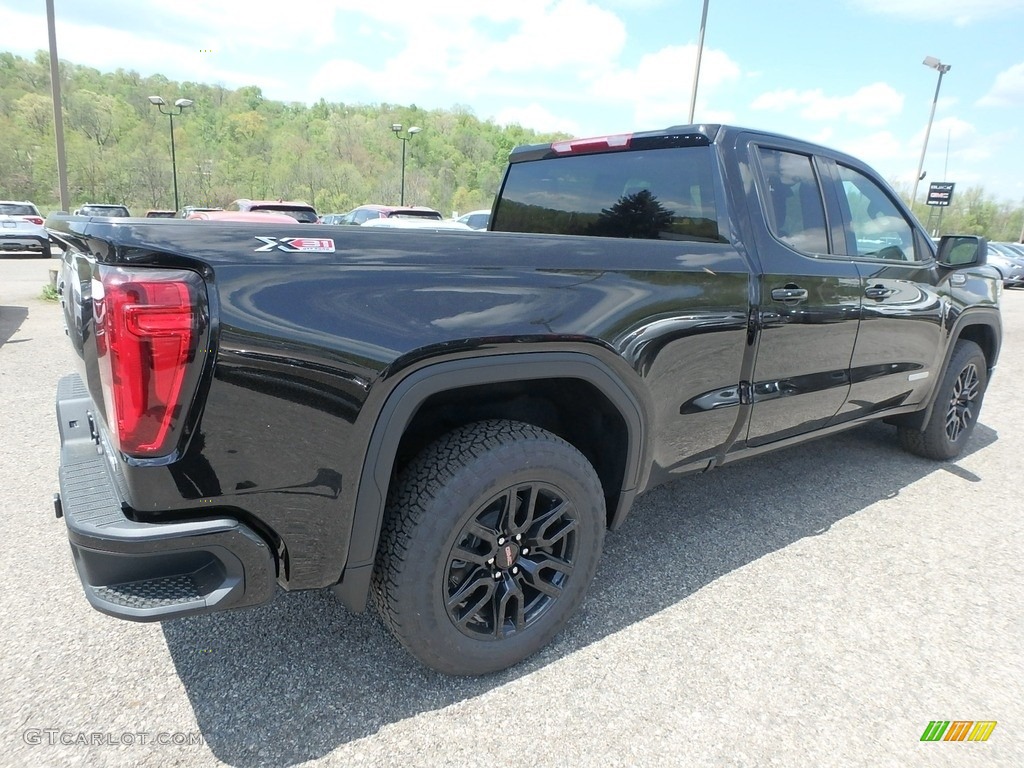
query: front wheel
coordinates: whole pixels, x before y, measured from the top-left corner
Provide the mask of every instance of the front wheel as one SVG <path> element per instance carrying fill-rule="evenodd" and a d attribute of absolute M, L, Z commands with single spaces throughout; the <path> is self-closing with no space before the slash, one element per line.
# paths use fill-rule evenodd
<path fill-rule="evenodd" d="M 901 444 L 908 451 L 931 459 L 946 460 L 957 457 L 962 451 L 972 433 L 978 417 L 987 385 L 987 361 L 980 347 L 972 341 L 962 339 L 957 341 L 937 394 L 935 403 L 928 421 L 921 430 L 899 426 L 898 433 Z"/>
<path fill-rule="evenodd" d="M 592 466 L 575 447 L 553 434 L 532 425 L 509 421 L 486 421 L 455 429 L 424 450 L 400 475 L 390 491 L 373 581 L 374 600 L 383 619 L 403 646 L 425 665 L 447 674 L 478 675 L 500 670 L 527 658 L 548 643 L 580 605 L 596 569 L 603 541 L 606 517 L 602 485 Z"/>

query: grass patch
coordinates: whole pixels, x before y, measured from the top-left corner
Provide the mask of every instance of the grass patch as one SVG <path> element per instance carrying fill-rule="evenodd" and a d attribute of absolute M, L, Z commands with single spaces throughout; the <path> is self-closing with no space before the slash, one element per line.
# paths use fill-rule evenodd
<path fill-rule="evenodd" d="M 48 284 L 43 287 L 41 293 L 41 297 L 43 300 L 56 302 L 59 297 L 58 290 L 53 286 Z"/>

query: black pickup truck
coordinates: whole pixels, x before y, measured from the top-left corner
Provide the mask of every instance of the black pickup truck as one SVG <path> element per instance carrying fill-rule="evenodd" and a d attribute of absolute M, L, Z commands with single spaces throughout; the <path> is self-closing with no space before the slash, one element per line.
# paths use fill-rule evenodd
<path fill-rule="evenodd" d="M 80 369 L 60 382 L 56 399 L 62 454 L 56 512 L 63 516 L 86 595 L 96 609 L 121 618 L 149 621 L 262 604 L 283 590 L 332 588 L 349 610 L 362 611 L 370 596 L 399 641 L 424 664 L 451 674 L 480 674 L 513 665 L 545 645 L 579 607 L 598 564 L 605 531 L 620 526 L 637 494 L 675 478 L 882 418 L 906 448 L 939 461 L 958 456 L 971 434 L 1001 345 L 1000 290 L 980 237 L 945 237 L 936 245 L 878 174 L 850 156 L 781 136 L 716 124 L 519 148 L 513 152 L 486 232 L 374 230 L 298 224 L 50 217 L 47 228 L 67 246 L 58 290 Z"/>

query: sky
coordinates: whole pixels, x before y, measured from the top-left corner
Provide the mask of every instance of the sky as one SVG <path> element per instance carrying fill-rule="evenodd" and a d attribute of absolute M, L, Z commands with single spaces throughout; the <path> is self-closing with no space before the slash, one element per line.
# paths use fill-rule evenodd
<path fill-rule="evenodd" d="M 289 102 L 412 105 L 427 109 L 467 108 L 480 119 L 584 137 L 657 129 L 688 122 L 704 0 L 201 0 L 54 0 L 59 58 L 105 71 L 124 69 L 228 87 L 259 85 L 265 97 Z M 978 185 L 1000 202 L 1024 202 L 1024 6 L 1023 0 L 709 0 L 694 117 L 695 123 L 726 123 L 778 132 L 839 149 L 866 161 L 891 182 L 909 191 L 915 178 L 940 73 L 921 62 L 929 55 L 952 67 L 942 80 L 917 198 L 923 199 L 930 181 L 950 181 L 960 189 Z M 48 47 L 45 0 L 0 0 L 0 48 L 27 58 Z"/>

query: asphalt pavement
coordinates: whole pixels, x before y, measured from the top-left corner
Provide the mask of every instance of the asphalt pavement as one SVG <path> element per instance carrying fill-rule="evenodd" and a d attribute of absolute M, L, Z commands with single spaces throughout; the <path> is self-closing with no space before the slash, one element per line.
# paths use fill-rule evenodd
<path fill-rule="evenodd" d="M 136 624 L 105 617 L 88 606 L 73 566 L 63 522 L 52 514 L 59 450 L 53 403 L 56 381 L 74 368 L 57 305 L 41 298 L 50 261 L 0 258 L 0 541 L 4 546 L 0 624 L 0 766 L 290 766 L 449 766 L 1024 766 L 1024 552 L 1020 477 L 1024 445 L 1018 396 L 1024 379 L 1024 290 L 1005 294 L 1003 353 L 969 449 L 956 463 L 934 463 L 900 451 L 892 428 L 878 424 L 676 482 L 641 497 L 624 527 L 608 536 L 602 562 L 583 610 L 551 646 L 518 667 L 486 678 L 452 679 L 425 670 L 405 654 L 372 613 L 350 615 L 326 592 L 283 594 L 267 607 L 158 624 Z M 922 733 L 934 721 L 996 721 L 986 742 L 921 742 Z"/>

